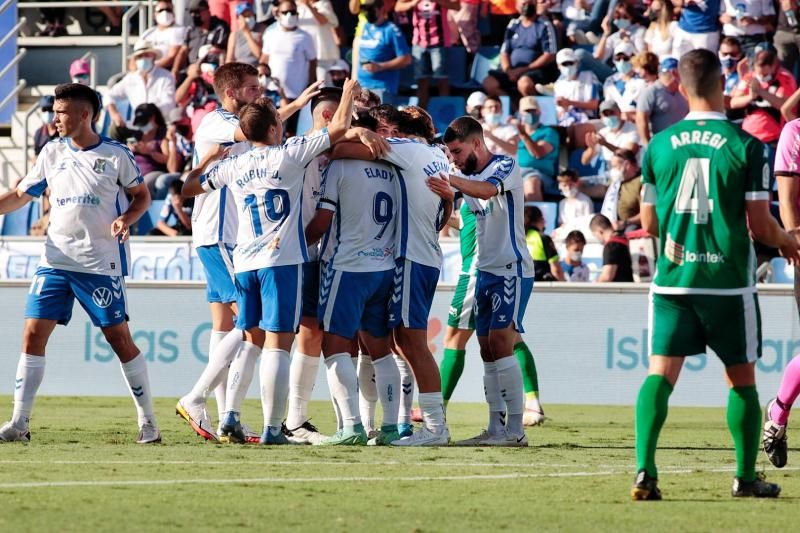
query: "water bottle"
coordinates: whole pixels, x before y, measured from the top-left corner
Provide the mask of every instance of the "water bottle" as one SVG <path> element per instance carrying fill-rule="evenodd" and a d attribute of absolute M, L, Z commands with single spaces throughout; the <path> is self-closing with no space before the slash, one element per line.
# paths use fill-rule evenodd
<path fill-rule="evenodd" d="M 796 13 L 794 9 L 789 9 L 784 11 L 784 13 L 788 26 L 795 30 L 798 29 L 798 22 Z"/>

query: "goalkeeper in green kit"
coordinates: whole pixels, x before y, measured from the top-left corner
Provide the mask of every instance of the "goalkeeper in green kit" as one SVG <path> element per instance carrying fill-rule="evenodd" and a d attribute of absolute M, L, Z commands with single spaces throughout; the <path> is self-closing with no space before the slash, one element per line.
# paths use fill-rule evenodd
<path fill-rule="evenodd" d="M 800 261 L 796 239 L 781 229 L 769 211 L 769 174 L 764 145 L 725 118 L 719 59 L 715 53 L 700 48 L 683 55 L 679 64 L 680 90 L 689 103 L 690 113 L 681 121 L 656 135 L 647 147 L 642 168 L 642 226 L 661 241 L 656 275 L 651 289 L 649 311 L 650 352 L 649 375 L 641 386 L 636 407 L 636 441 L 637 475 L 630 494 L 634 500 L 661 500 L 655 458 L 658 436 L 666 418 L 669 398 L 687 356 L 703 353 L 710 347 L 723 363 L 729 388 L 727 423 L 733 439 L 737 466 L 731 494 L 737 497 L 777 497 L 781 488 L 756 475 L 755 466 L 761 435 L 761 413 L 755 382 L 755 362 L 761 355 L 760 315 L 755 285 L 756 257 L 748 234 L 766 245 L 776 247 L 793 265 Z"/>

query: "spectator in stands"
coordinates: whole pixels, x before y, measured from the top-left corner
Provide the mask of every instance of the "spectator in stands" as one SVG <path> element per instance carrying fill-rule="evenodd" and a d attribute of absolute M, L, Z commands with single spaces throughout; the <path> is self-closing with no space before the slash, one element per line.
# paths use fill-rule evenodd
<path fill-rule="evenodd" d="M 583 251 L 586 244 L 586 240 L 582 232 L 578 230 L 573 230 L 565 238 L 566 255 L 565 259 L 561 261 L 561 266 L 566 281 L 575 282 L 585 282 L 589 280 L 589 268 L 582 261 Z"/>
<path fill-rule="evenodd" d="M 561 172 L 558 176 L 558 183 L 559 189 L 564 198 L 559 202 L 558 209 L 558 221 L 560 227 L 568 227 L 578 223 L 579 220 L 594 213 L 594 208 L 592 200 L 585 194 L 580 191 L 579 182 L 579 175 L 573 170 L 569 169 Z"/>
<path fill-rule="evenodd" d="M 299 27 L 311 35 L 315 45 L 317 60 L 317 68 L 316 79 L 330 81 L 326 76 L 329 68 L 340 59 L 340 50 L 335 38 L 335 33 L 339 23 L 330 0 L 299 0 L 298 5 Z"/>
<path fill-rule="evenodd" d="M 623 149 L 616 152 L 612 161 L 609 173 L 610 182 L 602 205 L 601 212 L 612 224 L 615 228 L 621 231 L 632 231 L 641 227 L 640 214 L 641 170 L 635 152 Z"/>
<path fill-rule="evenodd" d="M 465 109 L 467 114 L 480 121 L 482 120 L 482 108 L 487 98 L 487 96 L 482 91 L 474 91 L 467 98 Z"/>
<path fill-rule="evenodd" d="M 602 214 L 596 214 L 590 222 L 590 228 L 595 238 L 603 244 L 603 266 L 597 282 L 633 282 L 632 263 L 628 240 L 621 232 L 615 230 L 608 218 Z"/>
<path fill-rule="evenodd" d="M 42 121 L 42 125 L 34 134 L 34 162 L 46 144 L 59 136 L 54 123 L 54 112 L 53 108 L 54 102 L 54 96 L 48 95 L 41 98 L 38 103 L 40 116 Z"/>
<path fill-rule="evenodd" d="M 475 54 L 481 45 L 481 35 L 478 25 L 482 0 L 460 0 L 460 7 L 447 11 L 449 23 L 455 28 L 460 40 L 469 55 Z"/>
<path fill-rule="evenodd" d="M 525 225 L 527 246 L 534 263 L 534 281 L 565 281 L 564 274 L 561 267 L 557 250 L 551 238 L 545 234 L 545 221 L 541 210 L 535 206 L 525 206 L 524 211 Z"/>
<path fill-rule="evenodd" d="M 559 74 L 555 62 L 558 47 L 556 31 L 546 14 L 548 5 L 546 1 L 518 0 L 517 5 L 521 16 L 511 21 L 505 31 L 505 37 L 500 53 L 501 70 L 492 70 L 483 82 L 483 86 L 487 94 L 494 96 L 518 93 L 523 96 L 534 95 L 536 91 L 536 84 L 546 85 L 555 81 Z"/>
<path fill-rule="evenodd" d="M 740 79 L 739 70 L 739 64 L 742 60 L 743 56 L 739 42 L 735 37 L 724 37 L 720 43 L 719 57 L 722 68 L 722 72 L 724 79 L 724 93 L 726 113 L 730 120 L 742 120 L 744 117 L 744 109 L 739 109 L 735 110 L 731 108 L 731 97 L 734 91 L 739 84 Z"/>
<path fill-rule="evenodd" d="M 622 115 L 615 101 L 607 100 L 601 104 L 600 109 L 603 127 L 599 132 L 588 132 L 585 139 L 586 147 L 581 157 L 582 165 L 590 165 L 596 156 L 601 156 L 604 162 L 603 169 L 610 169 L 612 161 L 616 152 L 621 149 L 629 150 L 635 153 L 639 152 L 639 136 L 635 124 L 625 119 Z"/>
<path fill-rule="evenodd" d="M 187 28 L 184 43 L 175 62 L 178 69 L 183 69 L 189 64 L 196 63 L 200 58 L 200 48 L 207 44 L 225 48 L 229 39 L 230 27 L 225 21 L 211 14 L 207 0 L 192 0 L 189 6 L 189 11 L 191 24 Z M 178 71 L 174 67 L 173 74 Z M 256 55 L 260 54 L 260 48 Z"/>
<path fill-rule="evenodd" d="M 673 56 L 678 58 L 694 49 L 706 49 L 717 52 L 720 35 L 719 17 L 722 0 L 675 0 L 675 6 L 681 8 L 678 26 L 673 43 Z"/>
<path fill-rule="evenodd" d="M 414 73 L 418 87 L 417 94 L 421 108 L 427 108 L 431 77 L 436 83 L 439 96 L 447 96 L 450 92 L 446 62 L 445 48 L 451 46 L 447 22 L 447 14 L 448 10 L 458 9 L 459 0 L 398 0 L 394 10 L 398 12 L 404 12 L 411 11 L 413 31 L 412 46 L 412 55 L 414 59 Z"/>
<path fill-rule="evenodd" d="M 680 81 L 678 71 L 678 60 L 670 58 L 661 61 L 658 81 L 649 87 L 645 87 L 638 99 L 636 110 L 636 121 L 641 143 L 646 146 L 654 134 L 658 133 L 685 117 L 688 112 L 688 103 L 682 94 L 678 90 Z"/>
<path fill-rule="evenodd" d="M 156 65 L 171 71 L 185 38 L 186 30 L 184 27 L 176 25 L 173 4 L 168 0 L 161 0 L 156 4 L 155 13 L 155 19 L 156 25 L 148 29 L 141 35 L 141 39 L 150 42 L 152 46 L 161 52 L 161 57 L 157 60 Z"/>
<path fill-rule="evenodd" d="M 770 147 L 774 152 L 784 121 L 780 111 L 787 98 L 797 90 L 797 83 L 793 75 L 781 67 L 775 49 L 770 46 L 757 52 L 754 61 L 753 70 L 745 73 L 731 96 L 731 109 L 745 109 L 745 117 L 741 127 L 746 131 Z"/>
<path fill-rule="evenodd" d="M 552 128 L 541 124 L 541 111 L 536 97 L 527 96 L 520 99 L 519 108 L 520 119 L 517 126 L 520 136 L 518 148 L 518 161 L 524 182 L 525 201 L 543 201 L 545 193 L 555 195 L 559 193 L 555 177 L 557 166 L 560 140 L 558 132 Z"/>
<path fill-rule="evenodd" d="M 41 8 L 40 12 L 42 21 L 45 25 L 42 30 L 36 32 L 36 36 L 51 37 L 63 36 L 67 34 L 65 26 L 65 22 L 66 8 L 60 7 L 62 8 Z"/>
<path fill-rule="evenodd" d="M 640 52 L 631 59 L 631 62 L 635 76 L 643 81 L 642 88 L 654 84 L 658 78 L 660 58 L 655 54 L 651 52 Z"/>
<path fill-rule="evenodd" d="M 483 5 L 484 12 L 480 15 L 484 18 L 486 13 L 485 9 L 488 3 L 488 9 L 490 28 L 490 32 L 485 38 L 487 45 L 499 45 L 503 43 L 504 35 L 509 25 L 522 11 L 517 0 L 486 0 Z"/>
<path fill-rule="evenodd" d="M 559 51 L 556 57 L 557 64 L 561 74 L 558 80 L 554 83 L 553 90 L 557 107 L 558 125 L 566 127 L 578 123 L 585 123 L 591 118 L 596 118 L 599 101 L 600 84 L 594 73 L 589 70 L 579 71 L 580 64 L 575 54 L 574 50 L 566 48 Z"/>
<path fill-rule="evenodd" d="M 628 4 L 620 1 L 613 10 L 613 17 L 603 21 L 603 34 L 594 51 L 594 58 L 605 64 L 615 56 L 618 45 L 622 43 L 629 43 L 632 47 L 632 53 L 627 54 L 629 59 L 638 52 L 646 51 L 645 38 L 645 28 L 638 24 L 636 11 Z M 612 73 L 609 69 L 605 69 L 599 73 L 597 68 L 593 69 L 600 79 L 604 79 Z M 618 30 L 611 33 L 614 26 Z"/>
<path fill-rule="evenodd" d="M 624 117 L 629 120 L 634 120 L 638 98 L 647 85 L 644 81 L 636 76 L 631 60 L 635 54 L 635 50 L 632 44 L 628 42 L 621 42 L 614 50 L 614 58 L 615 72 L 605 80 L 603 88 L 604 99 L 615 101 Z"/>
<path fill-rule="evenodd" d="M 774 44 L 778 53 L 779 59 L 786 69 L 794 73 L 800 59 L 800 11 L 797 0 L 777 0 L 777 25 L 774 37 Z"/>
<path fill-rule="evenodd" d="M 155 194 L 160 198 L 167 190 L 170 183 L 180 178 L 187 164 L 191 160 L 194 149 L 193 143 L 189 140 L 191 129 L 181 109 L 175 107 L 165 118 L 167 125 L 165 139 L 162 145 L 162 150 L 168 154 L 166 166 L 168 173 L 163 175 L 156 179 L 154 187 Z"/>
<path fill-rule="evenodd" d="M 69 72 L 70 78 L 73 83 L 78 83 L 84 85 L 90 85 L 90 77 L 91 69 L 88 61 L 81 59 L 75 59 L 70 65 Z"/>
<path fill-rule="evenodd" d="M 209 0 L 209 8 L 212 15 L 222 20 L 228 25 L 233 32 L 238 29 L 237 17 L 235 11 L 239 0 Z"/>
<path fill-rule="evenodd" d="M 678 29 L 678 22 L 674 20 L 675 16 L 675 11 L 674 6 L 671 0 L 654 0 L 650 5 L 647 11 L 651 22 L 644 35 L 644 39 L 647 51 L 655 53 L 659 60 L 669 57 L 672 57 L 674 52 L 674 36 Z"/>
<path fill-rule="evenodd" d="M 231 34 L 227 44 L 226 58 L 225 62 L 239 62 L 254 65 L 258 64 L 262 49 L 263 38 L 266 28 L 263 24 L 257 22 L 253 8 L 251 3 L 241 2 L 236 5 L 236 12 L 239 29 Z"/>
<path fill-rule="evenodd" d="M 186 71 L 186 76 L 181 84 L 176 90 L 175 97 L 179 106 L 186 109 L 191 119 L 192 131 L 195 131 L 206 114 L 217 109 L 217 100 L 213 85 L 214 73 L 220 65 L 220 55 L 212 52 L 210 46 L 206 45 L 202 51 L 203 55 L 196 63 L 189 65 Z"/>
<path fill-rule="evenodd" d="M 176 236 L 191 235 L 192 231 L 191 217 L 194 204 L 194 198 L 185 198 L 181 192 L 183 183 L 178 179 L 170 184 L 169 190 L 155 227 L 151 230 L 149 234 L 155 236 L 168 236 L 172 237 Z"/>
<path fill-rule="evenodd" d="M 162 142 L 165 138 L 167 129 L 165 121 L 158 107 L 153 104 L 145 103 L 135 109 L 134 118 L 130 135 L 125 141 L 133 154 L 137 165 L 150 191 L 151 197 L 158 198 L 155 194 L 155 183 L 158 178 L 167 171 L 167 162 L 169 154 L 165 149 Z"/>
<path fill-rule="evenodd" d="M 129 137 L 129 131 L 126 127 L 126 119 L 118 111 L 115 101 L 127 99 L 131 109 L 135 109 L 145 103 L 152 103 L 159 107 L 162 114 L 167 113 L 175 106 L 175 80 L 170 72 L 156 65 L 154 61 L 160 57 L 160 51 L 152 46 L 148 41 L 140 40 L 135 44 L 132 57 L 136 67 L 135 71 L 129 72 L 109 90 L 110 101 L 107 108 L 112 122 L 108 135 L 113 139 L 124 141 Z"/>
<path fill-rule="evenodd" d="M 775 7 L 772 0 L 722 0 L 722 12 L 719 18 L 722 28 L 722 36 L 738 38 L 744 55 L 750 56 L 758 44 L 767 40 L 767 28 L 774 28 L 776 17 Z"/>
<path fill-rule="evenodd" d="M 363 88 L 381 91 L 391 94 L 398 94 L 400 79 L 400 70 L 412 64 L 412 57 L 406 40 L 398 27 L 388 20 L 387 10 L 383 0 L 376 0 L 365 9 L 366 22 L 363 27 L 361 34 L 357 39 L 359 65 L 353 65 L 357 72 L 357 79 Z"/>
<path fill-rule="evenodd" d="M 480 121 L 483 127 L 484 137 L 487 147 L 491 153 L 512 156 L 516 156 L 518 148 L 519 138 L 519 132 L 517 127 L 504 121 L 502 113 L 502 105 L 499 99 L 492 97 L 487 97 L 481 109 L 481 117 Z"/>
<path fill-rule="evenodd" d="M 342 88 L 346 79 L 350 77 L 351 68 L 345 60 L 339 59 L 332 64 L 328 69 L 326 77 L 327 83 L 330 86 Z"/>

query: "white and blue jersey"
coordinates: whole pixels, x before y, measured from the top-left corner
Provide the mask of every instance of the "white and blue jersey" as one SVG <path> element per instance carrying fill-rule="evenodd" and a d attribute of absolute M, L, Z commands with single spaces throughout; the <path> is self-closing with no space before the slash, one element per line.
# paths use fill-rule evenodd
<path fill-rule="evenodd" d="M 393 271 L 395 267 L 396 197 L 397 173 L 389 165 L 379 162 L 355 160 L 335 160 L 327 167 L 323 180 L 323 191 L 318 208 L 335 212 L 331 226 L 326 237 L 326 266 L 319 293 L 319 319 L 324 331 L 348 338 L 354 338 L 358 330 L 365 330 L 375 337 L 384 337 L 389 334 L 387 310 L 392 287 Z"/>
<path fill-rule="evenodd" d="M 128 207 L 125 189 L 133 188 L 144 182 L 130 151 L 122 144 L 103 138 L 96 145 L 82 149 L 75 149 L 67 138 L 61 138 L 46 144 L 34 167 L 18 185 L 18 189 L 34 197 L 40 197 L 49 186 L 51 203 L 50 222 L 44 252 L 29 292 L 25 314 L 26 318 L 50 319 L 65 324 L 69 321 L 76 296 L 96 326 L 107 327 L 121 323 L 127 318 L 123 276 L 128 274 L 129 247 L 111 234 L 111 225 Z"/>
<path fill-rule="evenodd" d="M 302 315 L 308 317 L 317 317 L 317 311 L 319 296 L 320 270 L 320 243 L 316 243 L 307 247 L 308 262 L 303 264 L 303 281 L 302 288 L 303 294 Z M 306 228 L 314 217 L 321 194 L 322 188 L 322 175 L 329 162 L 327 152 L 317 156 L 308 166 L 305 173 L 303 195 L 303 220 Z"/>

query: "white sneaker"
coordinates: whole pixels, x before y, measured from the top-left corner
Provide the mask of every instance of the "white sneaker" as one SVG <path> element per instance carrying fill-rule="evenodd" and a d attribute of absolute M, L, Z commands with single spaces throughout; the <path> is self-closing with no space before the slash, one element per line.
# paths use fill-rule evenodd
<path fill-rule="evenodd" d="M 151 444 L 160 443 L 162 439 L 160 431 L 154 421 L 148 421 L 141 426 L 137 441 L 137 444 Z"/>
<path fill-rule="evenodd" d="M 445 427 L 440 433 L 435 433 L 423 426 L 421 429 L 410 436 L 391 442 L 391 445 L 396 446 L 445 446 L 449 445 L 450 436 L 447 428 Z"/>
<path fill-rule="evenodd" d="M 467 447 L 471 447 L 484 446 L 487 441 L 493 437 L 486 429 L 483 429 L 480 434 L 474 437 L 458 441 L 455 442 L 455 446 Z"/>
<path fill-rule="evenodd" d="M 537 426 L 542 424 L 545 420 L 545 416 L 543 411 L 530 408 L 526 408 L 523 417 L 523 426 Z"/>
<path fill-rule="evenodd" d="M 540 84 L 536 83 L 535 86 L 536 91 L 540 94 L 544 96 L 554 96 L 554 84 Z"/>
<path fill-rule="evenodd" d="M 204 403 L 190 404 L 185 397 L 180 399 L 176 405 L 176 414 L 182 417 L 191 426 L 195 433 L 207 440 L 218 442 L 219 440 L 213 429 L 209 414 Z"/>
<path fill-rule="evenodd" d="M 521 435 L 515 435 L 504 432 L 503 434 L 490 437 L 483 445 L 493 447 L 528 447 L 528 441 L 527 437 L 524 433 Z"/>
<path fill-rule="evenodd" d="M 31 436 L 29 429 L 20 430 L 9 421 L 0 426 L 0 442 L 11 442 L 13 441 L 30 442 Z"/>
<path fill-rule="evenodd" d="M 304 444 L 319 445 L 322 441 L 326 440 L 329 436 L 322 435 L 316 427 L 308 421 L 307 421 L 298 427 L 293 429 L 286 429 L 286 435 L 288 440 L 293 444 L 306 445 Z"/>

